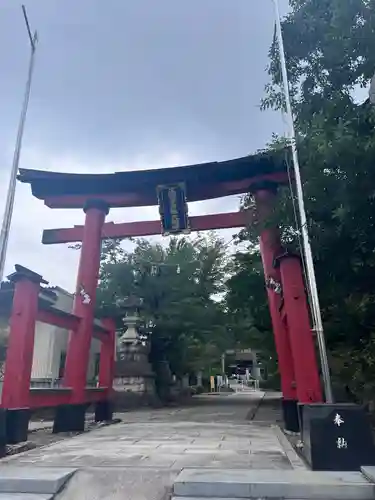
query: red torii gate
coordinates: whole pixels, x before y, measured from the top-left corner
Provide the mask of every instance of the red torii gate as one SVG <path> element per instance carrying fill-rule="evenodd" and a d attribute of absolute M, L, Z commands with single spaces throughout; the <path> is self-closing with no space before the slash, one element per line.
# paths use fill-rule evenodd
<path fill-rule="evenodd" d="M 81 318 L 76 332 L 70 335 L 66 361 L 64 385 L 73 389 L 69 408 L 64 408 L 68 430 L 81 425 L 86 403 L 85 389 L 88 355 L 93 328 L 94 309 L 100 259 L 101 240 L 107 238 L 120 238 L 161 234 L 161 221 L 134 222 L 119 224 L 104 222 L 110 208 L 123 207 L 154 206 L 158 204 L 156 189 L 158 185 L 171 185 L 184 182 L 189 202 L 209 199 L 252 192 L 255 197 L 258 217 L 262 220 L 266 219 L 273 207 L 278 186 L 288 183 L 285 162 L 266 153 L 228 161 L 153 170 L 118 172 L 111 174 L 68 174 L 24 169 L 20 169 L 19 180 L 31 185 L 33 195 L 44 202 L 49 208 L 82 208 L 86 215 L 84 226 L 45 230 L 43 236 L 43 243 L 48 244 L 82 241 L 73 314 Z M 260 244 L 270 311 L 275 339 L 282 388 L 284 417 L 286 428 L 294 431 L 298 429 L 297 402 L 304 404 L 322 402 L 322 393 L 313 337 L 311 329 L 300 258 L 285 252 L 281 244 L 278 229 L 266 227 L 261 233 Z M 250 211 L 190 217 L 190 228 L 194 231 L 247 226 L 255 215 Z"/>

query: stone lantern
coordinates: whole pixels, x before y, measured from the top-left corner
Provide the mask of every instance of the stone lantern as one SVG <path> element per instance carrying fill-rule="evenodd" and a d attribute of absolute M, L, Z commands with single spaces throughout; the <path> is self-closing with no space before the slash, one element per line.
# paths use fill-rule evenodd
<path fill-rule="evenodd" d="M 141 320 L 140 315 L 143 303 L 143 299 L 135 296 L 130 296 L 117 303 L 126 330 L 118 337 L 117 346 L 117 351 L 114 382 L 114 389 L 116 393 L 116 405 L 118 409 L 153 404 L 156 402 L 155 390 L 155 377 L 148 359 L 149 350 L 149 346 L 148 342 L 141 340 L 138 329 Z"/>

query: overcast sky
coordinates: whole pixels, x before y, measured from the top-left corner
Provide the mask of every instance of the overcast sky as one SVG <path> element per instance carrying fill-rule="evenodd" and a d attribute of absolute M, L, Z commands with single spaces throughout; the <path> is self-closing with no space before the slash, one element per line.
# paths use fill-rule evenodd
<path fill-rule="evenodd" d="M 20 166 L 26 168 L 73 172 L 103 172 L 171 166 L 215 160 L 224 160 L 252 153 L 270 140 L 272 132 L 280 132 L 283 127 L 278 114 L 260 112 L 259 105 L 267 78 L 267 52 L 272 39 L 274 22 L 272 0 L 100 0 L 25 0 L 32 27 L 38 29 L 40 39 Z M 83 222 L 82 211 L 51 210 L 32 197 L 29 186 L 18 184 L 6 269 L 9 274 L 17 262 L 43 275 L 52 284 L 74 289 L 78 253 L 66 245 L 42 246 L 41 239 L 42 228 L 67 227 Z M 0 217 L 2 214 L 25 83 L 29 53 L 29 48 L 20 5 L 14 0 L 1 0 L 0 17 Z M 234 198 L 190 205 L 190 214 L 230 211 L 238 208 L 238 199 Z M 157 209 L 113 209 L 107 220 L 119 221 L 157 218 Z M 226 239 L 236 231 L 223 232 Z M 280 0 L 285 13 L 287 0 Z"/>

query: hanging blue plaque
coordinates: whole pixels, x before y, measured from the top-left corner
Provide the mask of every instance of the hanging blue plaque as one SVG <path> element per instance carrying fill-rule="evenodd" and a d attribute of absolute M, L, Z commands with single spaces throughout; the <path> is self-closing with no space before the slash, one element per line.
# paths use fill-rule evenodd
<path fill-rule="evenodd" d="M 190 232 L 189 226 L 188 213 L 185 184 L 183 183 L 177 183 L 179 184 L 163 185 L 157 186 L 157 192 L 159 207 L 159 211 L 161 218 L 162 234 L 164 235 L 185 233 L 185 234 Z"/>

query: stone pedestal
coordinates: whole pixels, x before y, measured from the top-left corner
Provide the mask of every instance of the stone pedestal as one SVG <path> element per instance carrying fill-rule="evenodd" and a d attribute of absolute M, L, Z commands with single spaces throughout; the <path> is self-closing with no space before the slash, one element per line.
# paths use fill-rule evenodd
<path fill-rule="evenodd" d="M 114 384 L 115 395 L 116 409 L 132 406 L 151 404 L 155 398 L 155 377 L 148 359 L 148 348 L 137 341 L 133 344 L 124 343 L 121 347 L 116 364 Z"/>
<path fill-rule="evenodd" d="M 330 471 L 358 471 L 363 465 L 375 465 L 375 449 L 371 426 L 363 407 L 352 404 L 305 404 L 300 408 L 303 418 L 302 436 L 304 447 L 304 455 L 313 470 Z"/>

